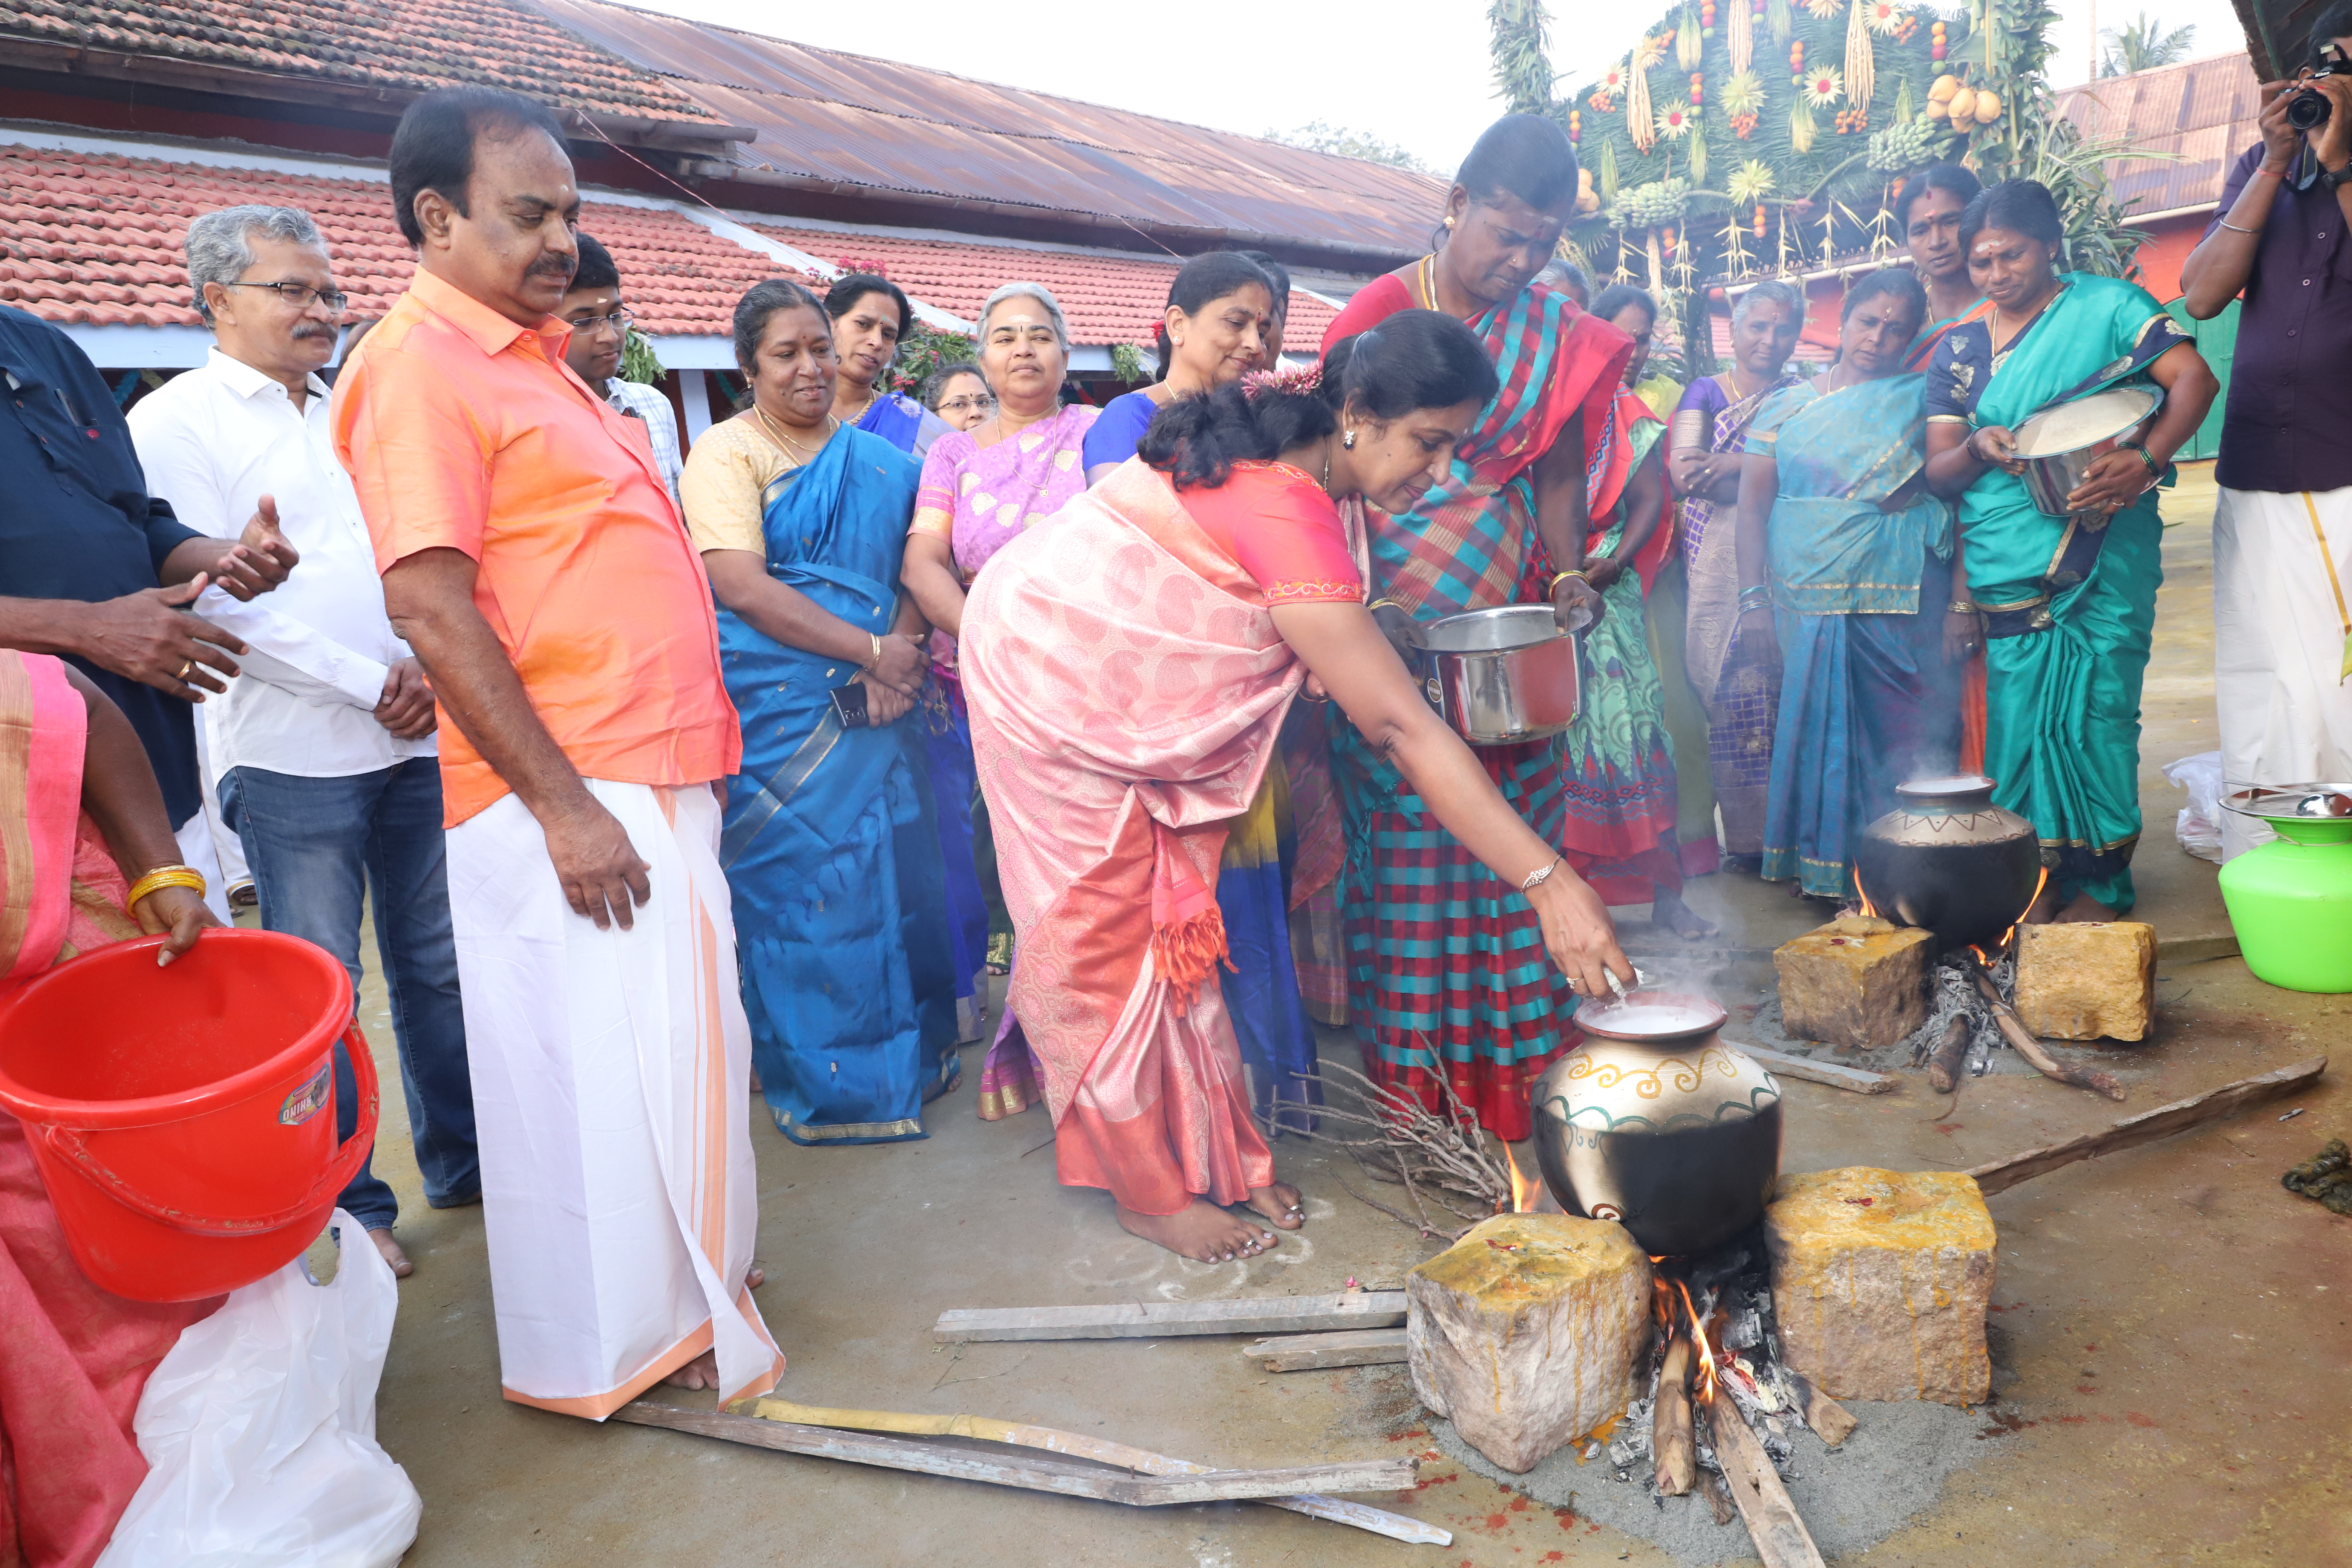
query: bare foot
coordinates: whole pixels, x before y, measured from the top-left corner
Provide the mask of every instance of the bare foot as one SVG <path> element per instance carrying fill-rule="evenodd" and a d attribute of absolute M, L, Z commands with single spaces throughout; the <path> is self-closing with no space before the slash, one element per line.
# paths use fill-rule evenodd
<path fill-rule="evenodd" d="M 2021 919 L 2021 923 L 2034 924 L 2051 923 L 2058 918 L 2059 910 L 2057 887 L 2054 879 L 2045 881 L 2030 907 Z"/>
<path fill-rule="evenodd" d="M 414 1265 L 394 1238 L 392 1228 L 386 1227 L 370 1229 L 368 1233 L 397 1279 L 407 1278 L 414 1272 Z"/>
<path fill-rule="evenodd" d="M 1717 933 L 1717 928 L 1701 918 L 1686 905 L 1678 894 L 1661 889 L 1654 893 L 1651 915 L 1652 924 L 1663 926 L 1686 942 L 1696 942 Z"/>
<path fill-rule="evenodd" d="M 2080 894 L 2054 917 L 2054 923 L 2097 923 L 2112 921 L 2117 918 L 2115 910 L 2092 898 L 2086 893 Z"/>
<path fill-rule="evenodd" d="M 1265 1187 L 1252 1190 L 1246 1205 L 1282 1230 L 1297 1230 L 1304 1224 L 1301 1194 L 1293 1185 L 1276 1182 Z"/>
<path fill-rule="evenodd" d="M 743 1289 L 758 1289 L 765 1281 L 765 1275 L 762 1268 L 755 1263 L 748 1268 L 743 1282 Z"/>
<path fill-rule="evenodd" d="M 718 1390 L 719 1381 L 715 1350 L 703 1352 L 663 1379 L 666 1384 L 691 1390 Z"/>
<path fill-rule="evenodd" d="M 1119 1226 L 1131 1234 L 1200 1262 L 1218 1263 L 1255 1255 L 1276 1244 L 1276 1236 L 1197 1196 L 1182 1210 L 1169 1215 L 1143 1215 L 1119 1205 L 1117 1210 Z"/>

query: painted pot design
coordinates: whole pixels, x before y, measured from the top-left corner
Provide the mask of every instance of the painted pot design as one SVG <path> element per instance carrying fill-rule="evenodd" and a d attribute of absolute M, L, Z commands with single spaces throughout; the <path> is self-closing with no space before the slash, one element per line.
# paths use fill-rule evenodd
<path fill-rule="evenodd" d="M 1993 804 L 1994 779 L 1979 774 L 1916 780 L 1896 786 L 1901 805 L 1870 824 L 1854 849 L 1854 872 L 1859 887 L 1882 917 L 1932 931 L 1939 952 L 1963 945 L 1994 945 L 2020 920 L 2037 893 L 2042 871 L 2041 847 L 2031 822 Z"/>
<path fill-rule="evenodd" d="M 1540 1076 L 1532 1089 L 1536 1149 L 1546 1184 L 1570 1213 L 1619 1222 L 1652 1256 L 1689 1255 L 1706 1252 L 1757 1222 L 1772 1196 L 1780 1160 L 1783 1116 L 1780 1086 L 1757 1060 L 1717 1037 L 1726 1016 L 1718 1003 L 1677 993 L 1641 990 L 1618 1002 L 1580 1007 L 1576 1021 L 1588 1037 Z"/>

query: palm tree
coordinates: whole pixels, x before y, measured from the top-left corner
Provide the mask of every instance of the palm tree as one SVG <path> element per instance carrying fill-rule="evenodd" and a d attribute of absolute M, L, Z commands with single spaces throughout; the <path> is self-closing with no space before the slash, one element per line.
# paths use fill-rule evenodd
<path fill-rule="evenodd" d="M 2102 77 L 2115 77 L 2169 66 L 2188 57 L 2196 27 L 2189 25 L 2164 32 L 2159 23 L 2143 13 L 2126 27 L 2105 29 L 2100 36 L 2108 47 L 2097 73 Z"/>

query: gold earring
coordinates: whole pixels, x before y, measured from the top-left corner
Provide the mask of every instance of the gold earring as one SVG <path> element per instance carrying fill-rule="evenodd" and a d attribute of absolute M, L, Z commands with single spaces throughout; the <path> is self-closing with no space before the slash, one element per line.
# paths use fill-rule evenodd
<path fill-rule="evenodd" d="M 1455 218 L 1449 214 L 1443 220 L 1444 227 L 1451 231 L 1455 226 Z"/>
<path fill-rule="evenodd" d="M 1356 432 L 1352 429 L 1344 431 L 1342 444 L 1344 449 L 1352 450 L 1356 444 Z"/>

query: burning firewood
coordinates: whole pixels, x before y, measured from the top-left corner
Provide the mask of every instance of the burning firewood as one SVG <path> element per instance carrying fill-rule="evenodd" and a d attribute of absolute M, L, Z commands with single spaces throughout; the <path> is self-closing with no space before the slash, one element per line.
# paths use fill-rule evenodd
<path fill-rule="evenodd" d="M 1860 1425 L 1855 1417 L 1835 1400 L 1831 1398 L 1801 1373 L 1792 1371 L 1790 1374 L 1797 1388 L 1805 1422 L 1830 1448 L 1837 1448 Z"/>
<path fill-rule="evenodd" d="M 1729 1491 L 1766 1568 L 1826 1568 L 1822 1559 L 1778 1474 L 1753 1432 L 1731 1401 L 1718 1396 L 1706 1403 L 1713 1449 Z"/>
<path fill-rule="evenodd" d="M 1689 1338 L 1677 1333 L 1667 1349 L 1658 1382 L 1653 1433 L 1655 1485 L 1661 1495 L 1682 1496 L 1692 1490 L 1696 1472 L 1693 1421 L 1688 1386 L 1693 1362 L 1693 1345 Z"/>
<path fill-rule="evenodd" d="M 1951 1093 L 1960 1081 L 1972 1032 L 1969 1018 L 1956 1014 L 1948 1022 L 1944 1037 L 1929 1055 L 1927 1071 L 1930 1086 L 1937 1093 Z"/>
<path fill-rule="evenodd" d="M 2090 1090 L 2116 1101 L 2123 1101 L 2126 1093 L 2112 1075 L 2095 1070 L 2066 1067 L 2051 1057 L 2020 1018 L 2012 1005 L 2001 994 L 1981 964 L 1970 965 L 1976 985 L 1990 1005 L 1997 1025 L 2011 1045 L 2042 1073 L 2056 1080 Z"/>

